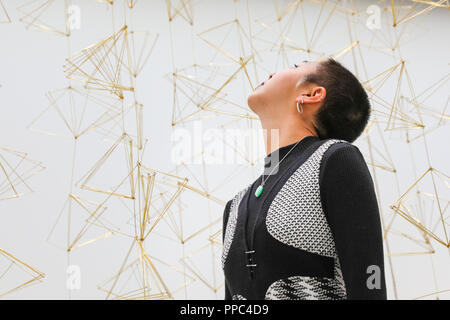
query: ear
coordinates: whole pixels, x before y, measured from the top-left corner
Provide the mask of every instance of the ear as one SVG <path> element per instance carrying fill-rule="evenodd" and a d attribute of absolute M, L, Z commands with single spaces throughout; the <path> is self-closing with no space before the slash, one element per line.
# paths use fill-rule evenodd
<path fill-rule="evenodd" d="M 324 100 L 326 96 L 326 90 L 325 88 L 321 86 L 316 86 L 318 87 L 313 87 L 310 91 L 301 95 L 300 99 L 303 98 L 304 103 L 316 103 L 320 102 Z"/>

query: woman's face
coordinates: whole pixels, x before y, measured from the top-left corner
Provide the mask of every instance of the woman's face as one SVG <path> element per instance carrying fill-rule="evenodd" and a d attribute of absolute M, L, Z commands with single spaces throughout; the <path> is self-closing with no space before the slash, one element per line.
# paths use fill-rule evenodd
<path fill-rule="evenodd" d="M 258 109 L 273 105 L 280 105 L 280 103 L 287 103 L 292 102 L 294 105 L 298 92 L 298 81 L 308 74 L 315 71 L 317 62 L 311 62 L 305 61 L 298 65 L 295 65 L 290 68 L 285 69 L 277 73 L 273 73 L 269 75 L 268 79 L 259 84 L 252 93 L 248 96 L 248 104 L 252 111 L 258 114 Z"/>

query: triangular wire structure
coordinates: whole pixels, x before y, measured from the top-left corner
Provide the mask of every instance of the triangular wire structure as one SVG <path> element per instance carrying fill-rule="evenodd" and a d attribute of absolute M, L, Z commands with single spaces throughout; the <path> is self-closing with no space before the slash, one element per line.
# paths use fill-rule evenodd
<path fill-rule="evenodd" d="M 446 221 L 449 215 L 447 211 L 449 207 L 450 201 L 440 197 L 437 184 L 439 178 L 441 182 L 441 188 L 444 186 L 450 189 L 450 176 L 436 169 L 431 167 L 421 174 L 419 178 L 412 184 L 406 190 L 394 203 L 390 208 L 395 212 L 422 231 L 428 236 L 436 241 L 440 244 L 448 248 L 450 247 L 449 232 Z M 431 191 L 427 188 L 420 188 L 420 183 L 424 181 L 426 178 L 430 178 L 432 186 Z M 423 203 L 424 199 L 430 200 L 432 204 L 428 210 L 423 209 Z M 417 201 L 417 205 L 410 204 L 413 200 Z"/>
<path fill-rule="evenodd" d="M 99 289 L 107 294 L 105 299 L 134 300 L 165 300 L 174 299 L 174 294 L 183 289 L 196 280 L 193 277 L 187 276 L 182 270 L 155 257 L 150 256 L 146 251 L 142 242 L 138 240 L 133 240 L 129 250 L 118 271 L 111 277 L 99 284 Z M 166 270 L 170 270 L 172 274 L 185 277 L 186 281 L 179 287 L 169 287 L 165 278 L 160 271 L 156 264 L 158 264 Z M 138 251 L 138 258 L 129 261 L 132 253 Z"/>
<path fill-rule="evenodd" d="M 401 24 L 407 22 L 436 8 L 450 8 L 449 0 L 414 0 L 410 1 L 400 0 L 391 0 L 392 27 L 396 27 Z"/>
<path fill-rule="evenodd" d="M 77 86 L 69 86 L 64 88 L 49 91 L 46 95 L 49 102 L 48 107 L 42 111 L 28 124 L 27 128 L 31 130 L 53 136 L 58 136 L 77 139 L 91 132 L 95 131 L 102 133 L 109 131 L 107 127 L 110 123 L 118 123 L 122 114 L 122 101 L 114 96 L 108 96 L 101 92 L 96 91 Z M 55 112 L 60 121 L 56 122 L 52 119 Z"/>
<path fill-rule="evenodd" d="M 128 64 L 131 58 L 128 35 L 128 26 L 123 26 L 119 31 L 103 40 L 80 51 L 75 53 L 67 59 L 64 67 L 64 71 L 69 79 L 84 82 L 87 88 L 105 91 L 116 95 L 119 99 L 123 99 L 124 95 L 124 91 L 134 91 L 134 82 L 131 73 L 127 77 L 123 75 L 124 65 Z M 124 81 L 128 81 L 127 85 Z"/>
<path fill-rule="evenodd" d="M 368 91 L 370 99 L 379 107 L 374 108 L 374 113 L 379 120 L 386 119 L 386 125 L 385 130 L 403 130 L 407 128 L 423 128 L 424 126 L 421 121 L 413 118 L 408 114 L 400 109 L 400 100 L 403 81 L 405 77 L 408 86 L 409 85 L 410 92 L 413 96 L 413 90 L 411 86 L 411 81 L 406 69 L 405 62 L 401 60 L 401 62 L 387 69 L 368 80 L 362 83 L 367 91 Z M 395 93 L 392 101 L 388 101 L 377 92 L 384 86 L 390 84 L 386 84 L 388 80 L 394 81 L 395 89 Z"/>
<path fill-rule="evenodd" d="M 27 180 L 44 170 L 45 168 L 41 162 L 31 159 L 27 153 L 17 151 L 0 146 L 0 201 L 15 198 L 17 198 L 33 191 L 33 189 L 28 185 Z"/>
<path fill-rule="evenodd" d="M 182 19 L 190 25 L 193 25 L 194 22 L 192 0 L 166 0 L 166 4 L 168 13 L 168 18 L 170 23 L 171 22 L 178 18 Z"/>
<path fill-rule="evenodd" d="M 30 0 L 16 9 L 23 15 L 19 20 L 21 22 L 25 25 L 27 29 L 54 33 L 61 36 L 69 37 L 71 33 L 69 22 L 69 14 L 68 10 L 72 0 Z M 54 10 L 59 10 L 60 14 L 60 22 L 49 21 L 48 13 Z"/>
<path fill-rule="evenodd" d="M 17 291 L 38 283 L 45 277 L 45 274 L 36 269 L 25 262 L 16 257 L 10 253 L 0 248 L 0 285 L 0 298 L 2 298 Z M 19 272 L 26 280 L 18 281 L 12 280 L 11 273 Z M 13 277 L 16 278 L 17 274 Z M 10 283 L 5 283 L 7 281 Z"/>

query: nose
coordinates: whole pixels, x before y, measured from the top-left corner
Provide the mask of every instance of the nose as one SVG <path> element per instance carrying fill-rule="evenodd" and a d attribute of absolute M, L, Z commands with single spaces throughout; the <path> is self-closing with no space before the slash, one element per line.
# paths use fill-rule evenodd
<path fill-rule="evenodd" d="M 274 73 L 273 73 L 269 75 L 269 79 L 270 79 L 276 74 Z"/>

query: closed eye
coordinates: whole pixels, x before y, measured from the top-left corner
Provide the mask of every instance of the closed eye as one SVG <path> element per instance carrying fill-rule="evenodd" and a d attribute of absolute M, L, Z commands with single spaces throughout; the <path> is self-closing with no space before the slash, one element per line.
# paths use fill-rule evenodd
<path fill-rule="evenodd" d="M 308 60 L 304 60 L 304 61 L 301 62 L 303 63 L 308 63 L 309 61 Z M 298 68 L 299 66 L 296 64 L 294 64 L 294 68 Z"/>

